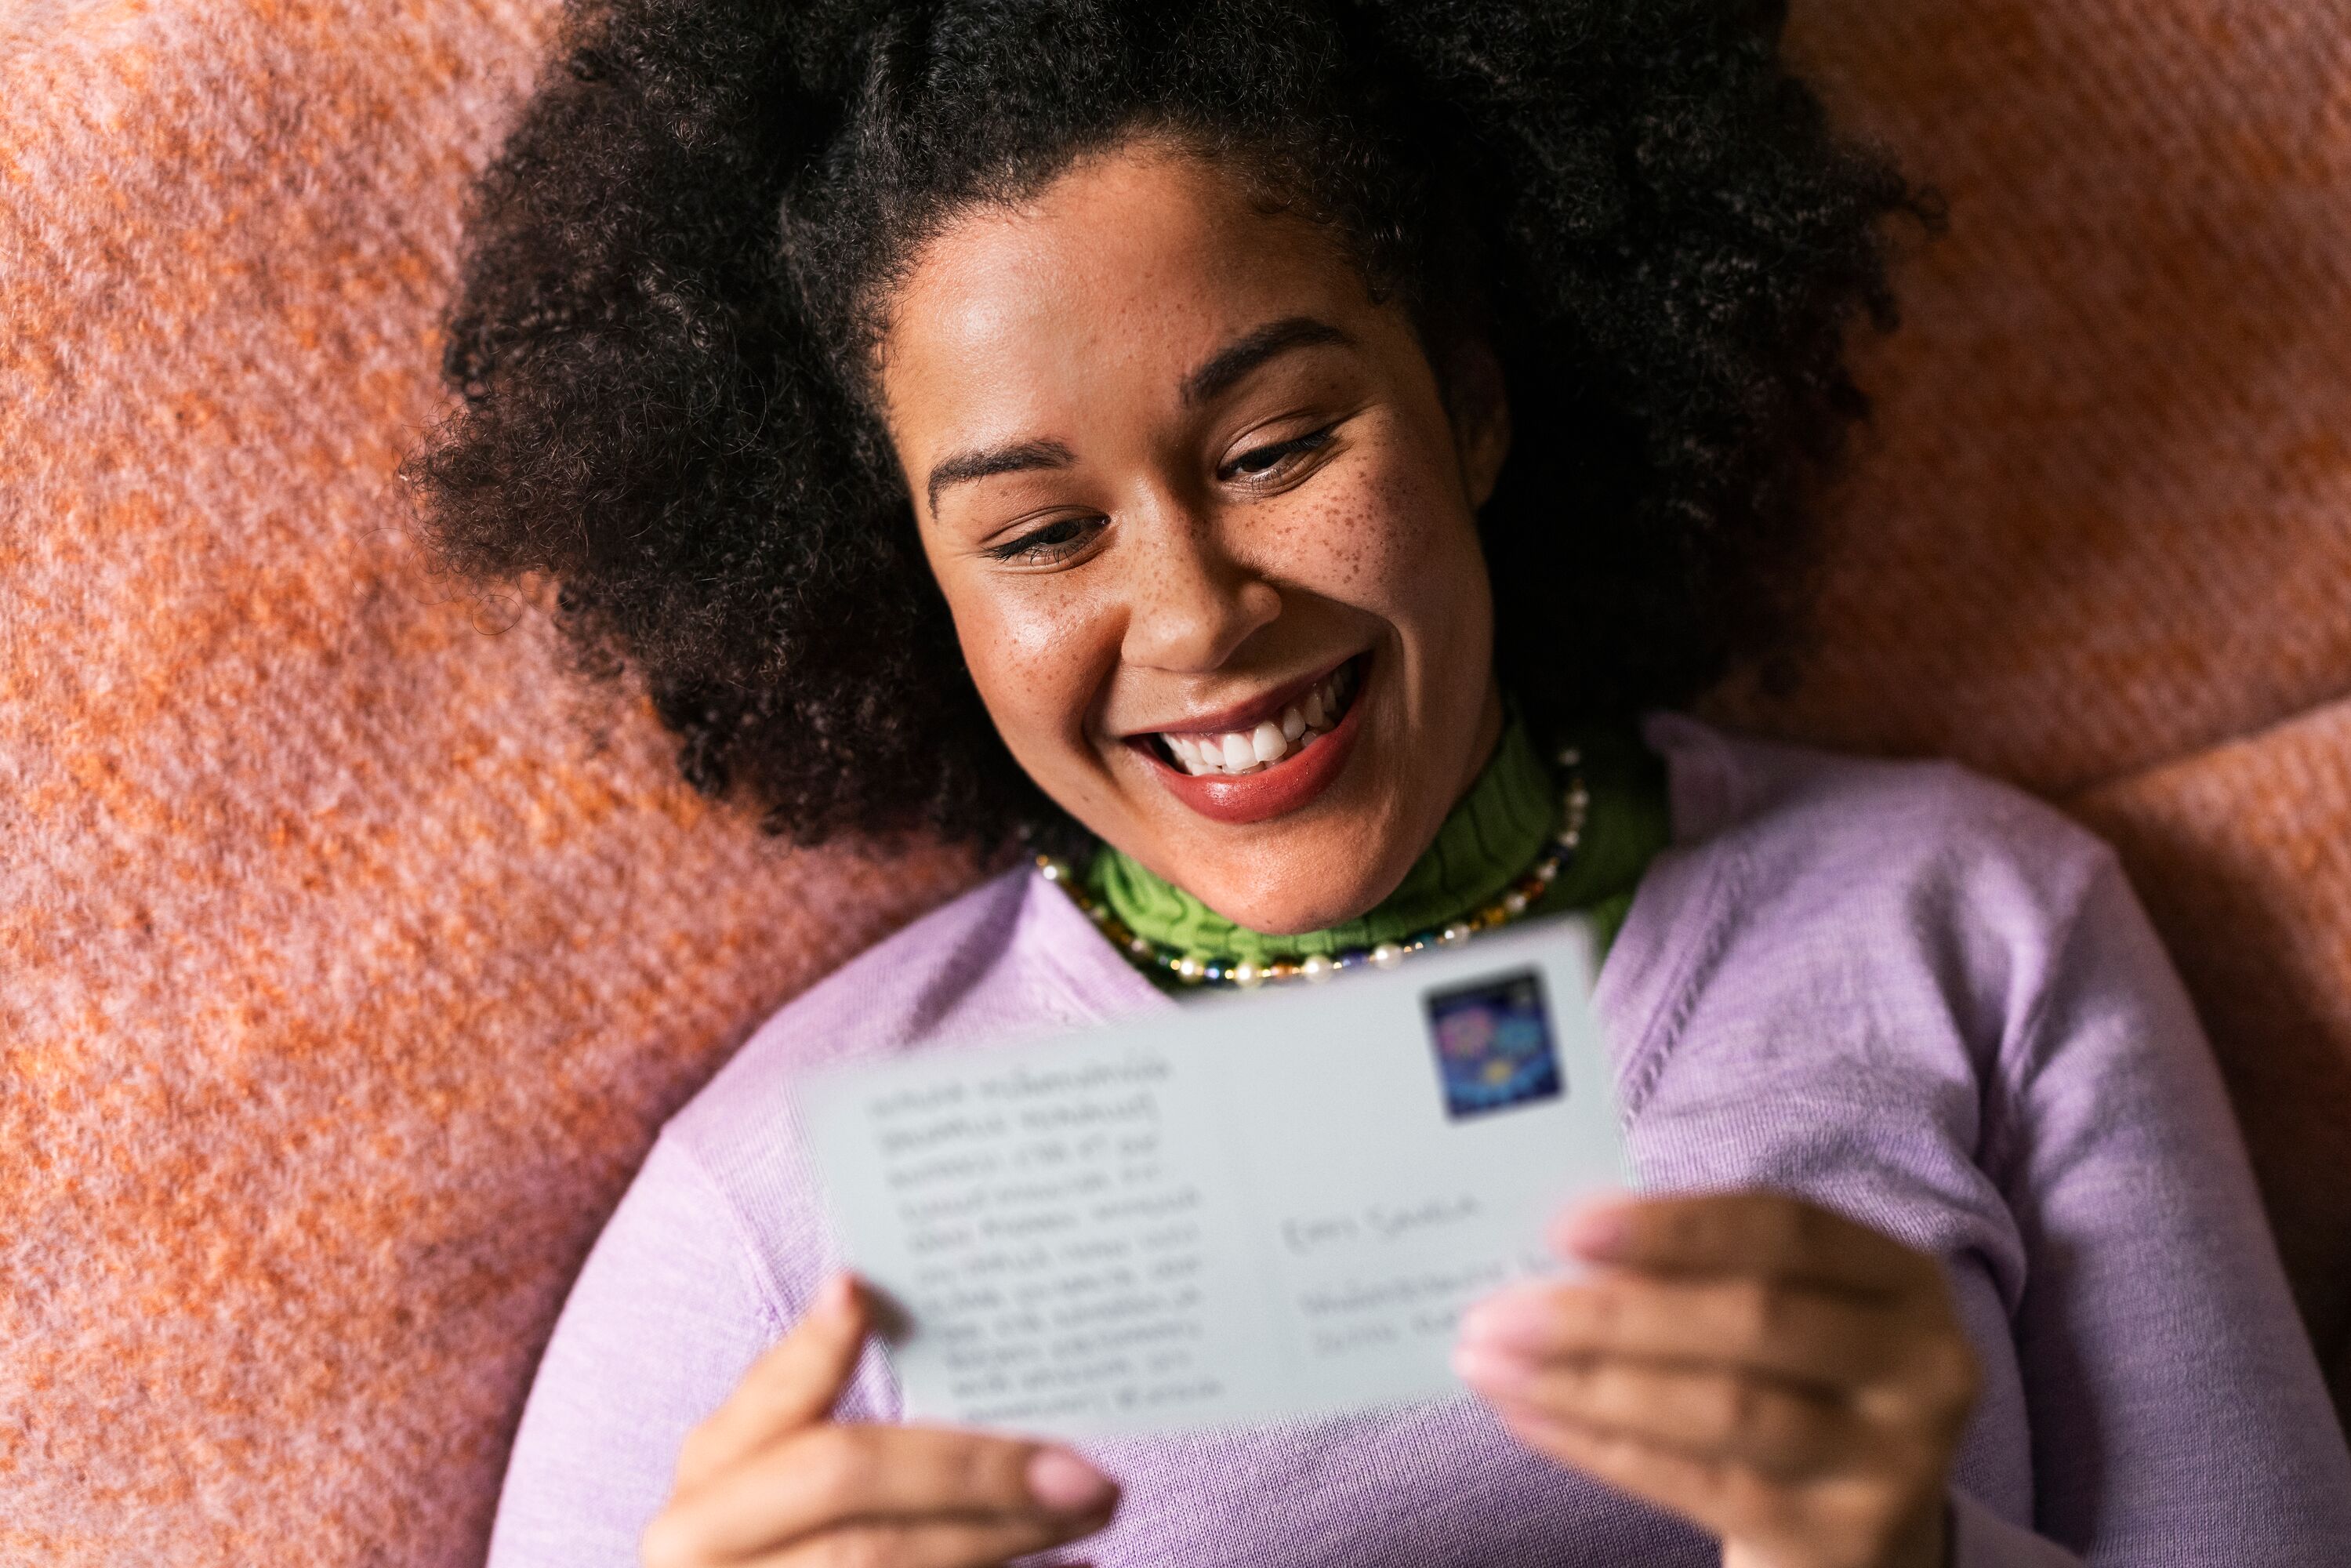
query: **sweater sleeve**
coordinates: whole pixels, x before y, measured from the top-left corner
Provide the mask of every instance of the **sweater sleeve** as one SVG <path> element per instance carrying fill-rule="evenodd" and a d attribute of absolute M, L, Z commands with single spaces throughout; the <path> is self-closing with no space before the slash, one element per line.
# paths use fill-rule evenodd
<path fill-rule="evenodd" d="M 2002 1061 L 2006 1083 L 1986 1155 L 2019 1227 L 2027 1262 L 2012 1324 L 2031 1413 L 2036 1532 L 2094 1565 L 2231 1564 L 2231 1568 L 2310 1568 L 2337 1561 L 2351 1534 L 2351 1461 L 2281 1266 L 2218 1071 L 2190 1002 L 2112 852 L 2100 848 L 2089 863 L 2040 988 Z M 2048 1563 L 2051 1554 L 1963 1503 L 1958 1507 L 1954 1560 L 1962 1568 Z"/>
<path fill-rule="evenodd" d="M 655 1144 L 592 1249 L 567 1299 L 529 1392 L 505 1475 L 486 1568 L 636 1568 L 641 1533 L 669 1496 L 678 1451 L 688 1431 L 722 1403 L 759 1353 L 782 1331 L 729 1209 L 687 1151 L 665 1135 Z"/>

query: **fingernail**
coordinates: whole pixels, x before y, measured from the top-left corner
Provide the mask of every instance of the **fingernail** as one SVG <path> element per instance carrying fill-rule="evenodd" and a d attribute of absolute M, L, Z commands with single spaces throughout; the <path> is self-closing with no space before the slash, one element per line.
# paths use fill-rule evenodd
<path fill-rule="evenodd" d="M 1616 1257 L 1625 1250 L 1630 1237 L 1630 1221 L 1622 1203 L 1608 1199 L 1571 1212 L 1555 1228 L 1554 1239 L 1562 1249 L 1593 1260 Z"/>
<path fill-rule="evenodd" d="M 1067 1514 L 1091 1513 L 1101 1508 L 1115 1495 L 1115 1484 L 1076 1455 L 1063 1448 L 1047 1448 L 1033 1456 L 1026 1469 L 1026 1481 L 1031 1494 L 1040 1504 L 1052 1511 Z"/>
<path fill-rule="evenodd" d="M 1504 1291 L 1485 1299 L 1464 1313 L 1458 1327 L 1463 1343 L 1494 1351 L 1538 1347 L 1547 1340 L 1553 1313 L 1545 1291 L 1522 1288 Z"/>
<path fill-rule="evenodd" d="M 1450 1358 L 1453 1370 L 1464 1383 L 1482 1392 L 1506 1394 L 1522 1387 L 1531 1376 L 1531 1364 L 1518 1355 L 1485 1343 L 1467 1343 L 1458 1346 Z"/>
<path fill-rule="evenodd" d="M 828 1314 L 838 1315 L 845 1312 L 852 1307 L 855 1288 L 854 1277 L 845 1271 L 839 1271 L 830 1276 L 820 1287 L 814 1303 L 815 1310 Z"/>

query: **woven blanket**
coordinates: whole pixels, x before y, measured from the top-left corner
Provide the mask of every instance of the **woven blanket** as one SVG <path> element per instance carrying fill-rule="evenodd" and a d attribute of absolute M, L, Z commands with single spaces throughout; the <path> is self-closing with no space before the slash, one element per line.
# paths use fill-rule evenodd
<path fill-rule="evenodd" d="M 480 1561 L 513 1421 L 568 1282 L 657 1127 L 768 1012 L 846 956 L 970 881 L 966 857 L 917 844 L 792 853 L 682 785 L 643 697 L 569 674 L 537 601 L 461 591 L 425 569 L 392 468 L 443 404 L 433 370 L 464 190 L 531 77 L 550 16 L 535 0 L 0 0 L 0 1564 L 455 1565 Z M 1947 193 L 1953 232 L 1904 264 L 1907 327 L 1860 360 L 1881 413 L 1838 506 L 1817 659 L 1792 695 L 1725 689 L 1712 716 L 1856 750 L 1950 753 L 2049 795 L 2118 841 L 2206 1014 L 2320 1354 L 2351 1391 L 2351 15 L 2292 0 L 2025 5 L 2008 0 L 1799 0 L 1792 43 L 1843 114 Z"/>

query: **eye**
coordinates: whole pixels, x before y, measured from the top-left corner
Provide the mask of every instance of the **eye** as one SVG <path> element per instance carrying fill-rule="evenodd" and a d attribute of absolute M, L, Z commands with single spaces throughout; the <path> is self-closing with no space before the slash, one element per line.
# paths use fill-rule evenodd
<path fill-rule="evenodd" d="M 996 560 L 1022 565 L 1049 565 L 1071 557 L 1085 549 L 1105 520 L 1098 517 L 1069 517 L 1057 518 L 1008 542 L 987 549 L 984 553 Z"/>
<path fill-rule="evenodd" d="M 1294 438 L 1253 448 L 1228 460 L 1219 471 L 1219 478 L 1261 478 L 1277 474 L 1291 465 L 1295 459 L 1329 444 L 1336 426 L 1326 426 Z"/>

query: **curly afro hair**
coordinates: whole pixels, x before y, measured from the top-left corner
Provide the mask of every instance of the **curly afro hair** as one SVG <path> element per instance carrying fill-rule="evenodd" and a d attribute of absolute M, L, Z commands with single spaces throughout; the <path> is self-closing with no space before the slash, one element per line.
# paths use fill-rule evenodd
<path fill-rule="evenodd" d="M 978 842 L 1073 830 L 1004 750 L 964 667 L 868 383 L 877 319 L 921 242 L 972 202 L 1019 200 L 1082 155 L 1149 133 L 1218 160 L 1334 234 L 1375 292 L 1408 311 L 1438 371 L 1472 332 L 1499 355 L 1519 442 L 1479 521 L 1496 593 L 1499 674 L 1539 730 L 1687 700 L 1737 658 L 1782 643 L 1807 577 L 1811 503 L 1865 402 L 1844 369 L 1844 335 L 1856 315 L 1893 327 L 1882 217 L 1936 218 L 1932 198 L 1827 126 L 1816 97 L 1781 65 L 1776 0 L 571 0 L 554 61 L 475 193 L 444 369 L 464 402 L 409 462 L 437 554 L 466 577 L 553 579 L 559 623 L 584 669 L 610 677 L 635 664 L 696 789 L 750 790 L 767 830 L 803 841 L 917 827 Z"/>

